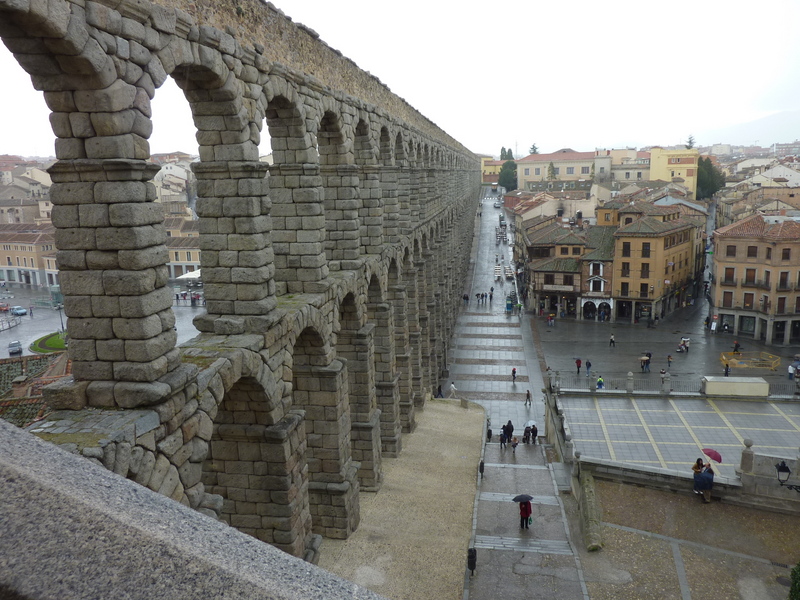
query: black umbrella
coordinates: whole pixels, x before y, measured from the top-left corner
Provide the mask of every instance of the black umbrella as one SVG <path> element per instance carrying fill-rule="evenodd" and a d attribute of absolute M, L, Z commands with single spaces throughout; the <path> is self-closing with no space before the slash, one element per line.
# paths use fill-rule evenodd
<path fill-rule="evenodd" d="M 527 502 L 533 499 L 533 497 L 529 495 L 525 494 L 521 494 L 516 496 L 511 500 L 514 502 Z"/>

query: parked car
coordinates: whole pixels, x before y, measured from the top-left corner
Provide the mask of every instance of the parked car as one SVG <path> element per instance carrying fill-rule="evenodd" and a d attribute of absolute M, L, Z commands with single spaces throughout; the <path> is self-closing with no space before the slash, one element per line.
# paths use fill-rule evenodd
<path fill-rule="evenodd" d="M 10 307 L 8 303 L 0 303 L 0 311 L 5 312 L 9 311 Z"/>
<path fill-rule="evenodd" d="M 10 313 L 15 316 L 19 316 L 26 315 L 28 311 L 27 310 L 27 309 L 21 306 L 14 306 L 10 308 Z"/>
<path fill-rule="evenodd" d="M 494 203 L 494 207 L 497 208 L 499 208 L 503 205 L 498 201 Z"/>
<path fill-rule="evenodd" d="M 20 341 L 11 341 L 8 347 L 8 351 L 10 355 L 17 354 L 22 354 L 23 350 L 22 346 Z"/>

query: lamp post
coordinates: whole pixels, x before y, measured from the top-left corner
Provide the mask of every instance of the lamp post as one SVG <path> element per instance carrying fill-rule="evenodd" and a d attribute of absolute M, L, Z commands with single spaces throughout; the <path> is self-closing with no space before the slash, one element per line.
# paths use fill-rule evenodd
<path fill-rule="evenodd" d="M 791 469 L 787 466 L 785 461 L 781 461 L 780 463 L 775 465 L 777 477 L 779 482 L 781 486 L 795 491 L 800 492 L 800 485 L 794 485 L 786 483 L 791 475 Z"/>
<path fill-rule="evenodd" d="M 65 332 L 64 331 L 64 328 L 62 314 L 62 309 L 63 305 L 59 303 L 60 304 L 57 304 L 56 308 L 58 312 L 60 321 L 61 329 L 61 333 Z"/>

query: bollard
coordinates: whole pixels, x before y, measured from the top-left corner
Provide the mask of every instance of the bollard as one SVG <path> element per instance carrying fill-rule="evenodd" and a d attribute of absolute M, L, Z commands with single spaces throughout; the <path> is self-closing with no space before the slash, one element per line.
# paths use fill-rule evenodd
<path fill-rule="evenodd" d="M 479 472 L 481 476 L 482 478 L 484 474 L 484 462 L 482 459 L 479 464 Z"/>
<path fill-rule="evenodd" d="M 468 548 L 468 568 L 471 572 L 471 575 L 474 575 L 474 571 L 476 570 L 477 556 L 477 552 L 475 548 Z"/>

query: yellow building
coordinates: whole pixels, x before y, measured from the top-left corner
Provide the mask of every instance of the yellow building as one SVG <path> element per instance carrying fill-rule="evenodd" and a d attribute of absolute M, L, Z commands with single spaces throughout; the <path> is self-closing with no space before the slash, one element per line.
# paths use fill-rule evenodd
<path fill-rule="evenodd" d="M 36 285 L 58 285 L 53 253 L 55 252 L 54 231 L 53 226 L 41 227 L 21 223 L 19 224 L 0 224 L 0 281 Z"/>
<path fill-rule="evenodd" d="M 764 217 L 757 214 L 714 231 L 714 255 L 711 294 L 715 320 L 719 329 L 725 329 L 737 336 L 763 340 L 768 343 L 785 345 L 800 343 L 800 233 L 800 223 L 784 217 Z"/>
<path fill-rule="evenodd" d="M 702 287 L 703 259 L 703 220 L 682 216 L 680 209 L 674 206 L 657 206 L 644 202 L 625 204 L 611 202 L 598 209 L 598 224 L 619 226 L 614 235 L 613 283 L 614 315 L 616 319 L 635 322 L 642 318 L 647 320 L 665 316 L 698 296 Z"/>
<path fill-rule="evenodd" d="M 696 148 L 669 150 L 659 147 L 655 147 L 650 150 L 650 180 L 672 181 L 676 178 L 682 179 L 684 184 L 691 193 L 690 199 L 694 199 L 696 195 L 697 183 L 697 176 L 699 153 Z"/>

